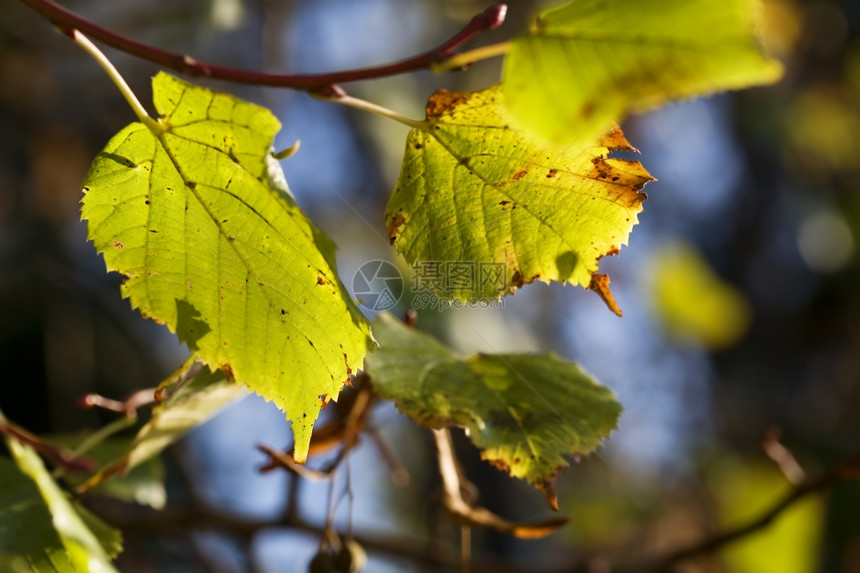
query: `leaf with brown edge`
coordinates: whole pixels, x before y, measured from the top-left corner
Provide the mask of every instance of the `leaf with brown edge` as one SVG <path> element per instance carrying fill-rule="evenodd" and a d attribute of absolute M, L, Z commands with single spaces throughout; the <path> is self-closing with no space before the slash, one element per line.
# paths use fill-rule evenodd
<path fill-rule="evenodd" d="M 621 407 L 612 392 L 581 371 L 577 365 L 551 354 L 529 355 L 506 354 L 492 355 L 479 354 L 463 359 L 430 337 L 407 327 L 389 314 L 381 314 L 371 326 L 380 348 L 366 359 L 366 370 L 376 392 L 384 398 L 394 401 L 398 409 L 422 425 L 433 428 L 464 427 L 471 441 L 480 449 L 482 458 L 515 477 L 524 479 L 543 493 L 551 507 L 557 508 L 554 484 L 558 473 L 568 465 L 567 456 L 579 457 L 588 455 L 602 444 L 616 426 Z"/>
<path fill-rule="evenodd" d="M 572 283 L 588 288 L 601 257 L 618 253 L 636 222 L 646 195 L 640 191 L 652 178 L 638 162 L 609 157 L 614 150 L 634 150 L 617 127 L 587 145 L 554 147 L 535 135 L 513 128 L 498 86 L 474 93 L 437 92 L 427 101 L 427 122 L 409 133 L 401 174 L 387 208 L 386 221 L 390 241 L 409 264 L 472 265 L 473 277 L 455 284 L 437 282 L 430 287 L 439 298 L 464 300 L 499 297 L 533 281 Z"/>

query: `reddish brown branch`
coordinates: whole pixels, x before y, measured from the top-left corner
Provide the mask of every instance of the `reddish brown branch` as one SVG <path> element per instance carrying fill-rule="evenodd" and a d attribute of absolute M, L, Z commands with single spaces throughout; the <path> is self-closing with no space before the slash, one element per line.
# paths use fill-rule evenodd
<path fill-rule="evenodd" d="M 74 455 L 63 448 L 45 441 L 13 423 L 8 421 L 0 421 L 0 434 L 4 434 L 18 441 L 31 447 L 40 454 L 70 471 L 79 471 L 88 472 L 95 470 L 96 464 L 88 458 Z"/>
<path fill-rule="evenodd" d="M 216 65 L 198 60 L 187 55 L 171 52 L 130 39 L 90 21 L 50 0 L 20 0 L 51 22 L 63 33 L 71 36 L 73 30 L 77 30 L 88 36 L 129 54 L 174 70 L 189 76 L 202 76 L 239 83 L 287 88 L 314 93 L 329 94 L 334 90 L 336 84 L 385 77 L 429 68 L 451 57 L 456 49 L 482 32 L 497 28 L 503 23 L 507 8 L 503 3 L 492 7 L 475 17 L 459 32 L 437 47 L 412 57 L 392 63 L 378 66 L 319 74 L 284 75 L 263 73 Z"/>

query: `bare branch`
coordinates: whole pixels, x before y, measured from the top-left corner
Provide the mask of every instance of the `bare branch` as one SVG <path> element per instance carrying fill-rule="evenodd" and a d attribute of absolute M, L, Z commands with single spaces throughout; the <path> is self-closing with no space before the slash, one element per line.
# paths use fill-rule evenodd
<path fill-rule="evenodd" d="M 45 441 L 4 418 L 0 418 L 0 433 L 29 446 L 42 455 L 70 471 L 81 471 L 86 472 L 94 470 L 96 466 L 95 462 L 85 457 L 77 456 L 64 448 Z"/>
<path fill-rule="evenodd" d="M 287 88 L 314 93 L 326 94 L 335 89 L 336 84 L 385 77 L 425 69 L 434 69 L 454 56 L 455 50 L 482 32 L 495 29 L 503 23 L 507 7 L 503 4 L 496 5 L 476 16 L 459 32 L 435 48 L 409 58 L 385 65 L 320 74 L 281 75 L 264 73 L 221 66 L 198 60 L 188 55 L 171 52 L 133 40 L 96 24 L 61 6 L 50 0 L 20 0 L 25 4 L 43 16 L 65 34 L 74 37 L 75 29 L 119 50 L 192 77 L 202 76 L 239 83 Z"/>
<path fill-rule="evenodd" d="M 521 538 L 528 539 L 542 538 L 552 533 L 569 521 L 568 517 L 560 517 L 534 522 L 511 522 L 483 508 L 470 505 L 463 497 L 460 473 L 453 449 L 450 433 L 448 429 L 434 429 L 433 433 L 436 444 L 440 471 L 443 482 L 442 504 L 449 514 L 463 524 L 486 527 Z"/>
<path fill-rule="evenodd" d="M 807 480 L 797 486 L 769 509 L 753 520 L 739 527 L 729 530 L 706 539 L 690 547 L 673 552 L 657 560 L 650 566 L 630 568 L 636 571 L 648 571 L 653 573 L 673 571 L 676 564 L 696 556 L 712 552 L 722 547 L 751 534 L 769 525 L 786 510 L 800 500 L 812 493 L 824 490 L 837 481 L 850 478 L 860 478 L 860 454 L 857 454 L 831 470 L 815 479 Z"/>

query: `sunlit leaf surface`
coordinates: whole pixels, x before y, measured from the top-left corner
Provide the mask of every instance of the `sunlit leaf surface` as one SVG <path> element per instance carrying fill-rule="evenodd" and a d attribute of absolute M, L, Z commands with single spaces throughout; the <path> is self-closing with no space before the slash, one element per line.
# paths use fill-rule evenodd
<path fill-rule="evenodd" d="M 522 127 L 533 129 L 551 141 L 587 145 L 628 112 L 650 109 L 669 100 L 770 83 L 780 79 L 782 65 L 763 54 L 755 35 L 757 2 L 753 0 L 661 0 L 645 2 L 638 0 L 577 0 L 542 12 L 530 32 L 515 39 L 506 58 L 503 77 L 507 105 Z"/>
<path fill-rule="evenodd" d="M 280 124 L 267 109 L 160 74 L 153 81 L 154 103 L 160 117 L 156 126 L 133 123 L 116 135 L 96 158 L 84 182 L 83 218 L 88 221 L 88 234 L 110 269 L 127 276 L 121 291 L 142 314 L 168 326 L 202 361 L 274 402 L 289 415 L 296 439 L 296 458 L 303 459 L 319 409 L 329 399 L 335 397 L 372 344 L 367 323 L 347 295 L 335 272 L 333 244 L 303 215 L 287 191 L 280 168 L 269 153 Z"/>
<path fill-rule="evenodd" d="M 636 222 L 645 196 L 640 190 L 652 178 L 638 162 L 607 157 L 611 151 L 632 149 L 618 128 L 586 147 L 550 147 L 539 138 L 513 128 L 504 107 L 500 87 L 472 93 L 437 92 L 428 101 L 426 126 L 410 131 L 399 181 L 389 202 L 386 215 L 389 237 L 397 250 L 415 267 L 437 265 L 440 278 L 432 287 L 440 298 L 469 299 L 502 295 L 535 280 L 566 282 L 592 288 L 600 257 L 618 253 Z"/>

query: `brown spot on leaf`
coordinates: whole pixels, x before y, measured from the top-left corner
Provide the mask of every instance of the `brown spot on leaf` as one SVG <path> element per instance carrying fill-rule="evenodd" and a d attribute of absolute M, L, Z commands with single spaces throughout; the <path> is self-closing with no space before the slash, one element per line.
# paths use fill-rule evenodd
<path fill-rule="evenodd" d="M 232 367 L 228 364 L 224 364 L 220 366 L 220 369 L 224 374 L 228 380 L 233 381 L 235 380 L 234 373 Z"/>
<path fill-rule="evenodd" d="M 429 97 L 425 109 L 427 119 L 437 117 L 449 112 L 458 105 L 467 101 L 467 98 L 461 92 L 453 92 L 448 90 L 440 89 Z"/>
<path fill-rule="evenodd" d="M 638 206 L 647 198 L 646 194 L 640 191 L 648 182 L 654 180 L 639 162 L 612 158 L 608 159 L 600 155 L 591 159 L 592 167 L 583 175 L 597 181 L 604 183 L 612 201 L 621 206 L 628 208 L 634 208 Z"/>
<path fill-rule="evenodd" d="M 581 115 L 583 119 L 589 119 L 594 113 L 596 109 L 596 104 L 593 102 L 586 102 L 583 106 L 581 111 Z"/>
<path fill-rule="evenodd" d="M 511 279 L 511 286 L 519 288 L 523 286 L 523 281 L 521 271 L 517 270 L 512 273 Z"/>
<path fill-rule="evenodd" d="M 547 174 L 546 177 L 549 178 L 553 178 L 557 175 L 558 171 L 557 169 L 550 169 Z"/>
<path fill-rule="evenodd" d="M 610 283 L 610 279 L 607 275 L 601 274 L 593 273 L 588 289 L 597 293 L 611 311 L 621 318 L 622 312 L 614 298 L 609 287 Z"/>
<path fill-rule="evenodd" d="M 402 213 L 403 212 L 398 212 L 388 221 L 387 228 L 389 236 L 389 240 L 390 244 L 393 244 L 399 235 L 403 226 L 405 222 L 405 218 Z"/>
<path fill-rule="evenodd" d="M 512 176 L 512 179 L 517 180 L 519 180 L 527 175 L 528 172 L 526 170 L 522 170 L 517 172 Z"/>
<path fill-rule="evenodd" d="M 347 379 L 347 383 L 349 383 L 349 377 L 352 373 L 352 370 L 349 364 L 348 358 L 346 353 L 344 351 L 343 355 L 345 363 L 346 369 Z"/>
<path fill-rule="evenodd" d="M 112 242 L 112 244 L 117 250 L 121 250 L 124 249 L 124 245 L 121 241 L 117 240 L 116 240 Z"/>
<path fill-rule="evenodd" d="M 328 282 L 324 277 L 320 275 L 321 276 L 317 276 L 316 283 L 318 285 L 323 285 L 328 284 Z"/>
<path fill-rule="evenodd" d="M 606 161 L 603 155 L 592 158 L 591 161 L 594 167 L 592 171 L 589 175 L 594 178 L 599 179 L 610 179 L 613 175 L 611 166 Z"/>

